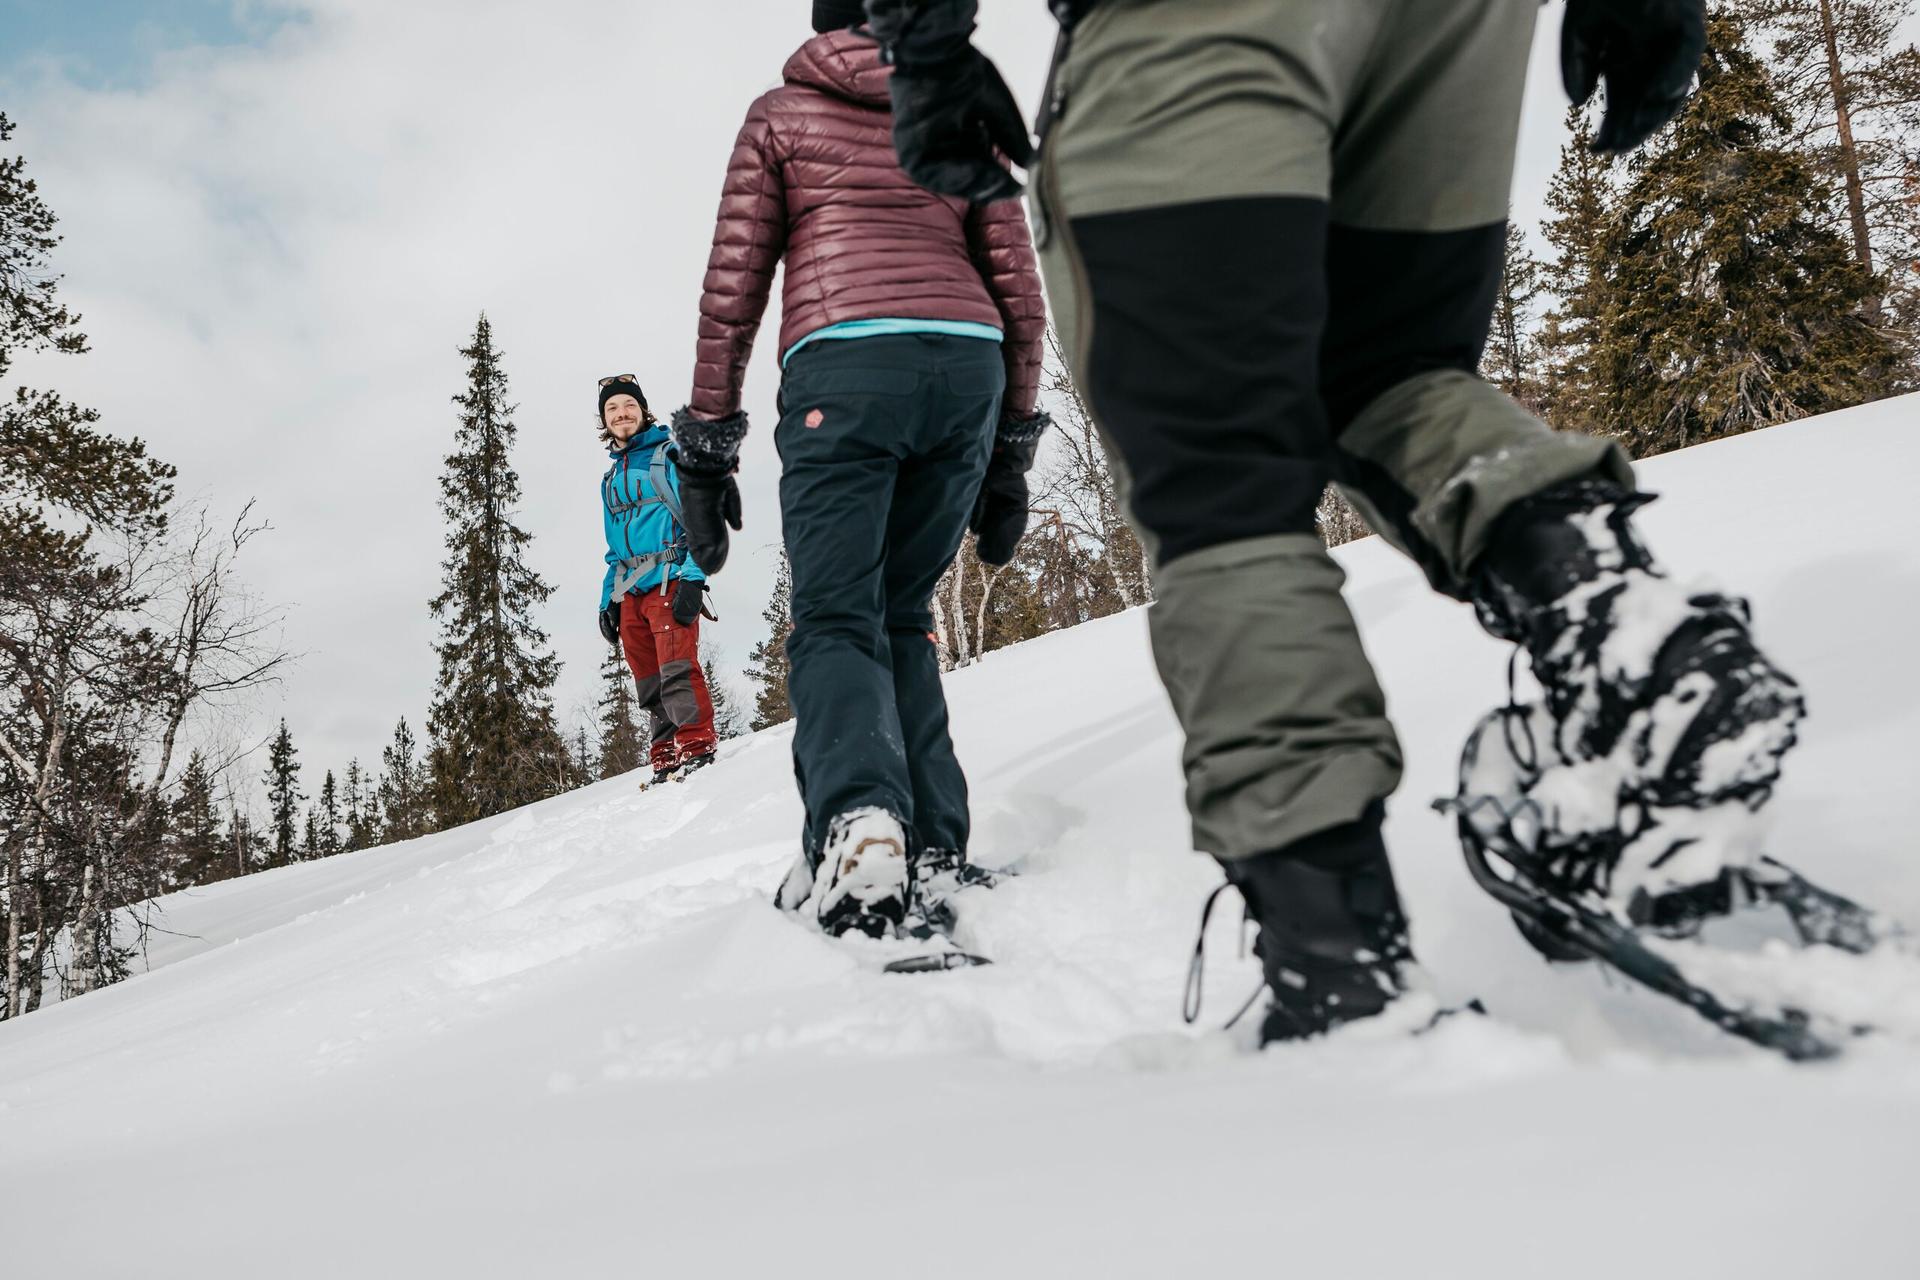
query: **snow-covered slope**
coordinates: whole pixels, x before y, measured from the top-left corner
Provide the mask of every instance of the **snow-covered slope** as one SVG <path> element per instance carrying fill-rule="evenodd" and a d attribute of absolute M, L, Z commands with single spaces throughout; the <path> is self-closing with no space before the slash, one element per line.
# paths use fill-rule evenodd
<path fill-rule="evenodd" d="M 436 837 L 166 898 L 150 974 L 0 1027 L 0 1250 L 9 1274 L 231 1277 L 745 1275 L 1232 1275 L 1490 1277 L 1920 1276 L 1911 1204 L 1920 1139 L 1920 981 L 1889 1017 L 1914 1033 L 1867 1041 L 1837 1065 L 1791 1068 L 1595 971 L 1548 971 L 1466 878 L 1448 822 L 1431 813 L 1474 718 L 1503 695 L 1506 653 L 1375 540 L 1340 554 L 1410 755 L 1389 831 L 1422 957 L 1445 996 L 1482 995 L 1495 1016 L 1455 1019 L 1422 1038 L 1362 1025 L 1320 1043 L 1250 1054 L 1239 1036 L 1181 1026 L 1180 989 L 1212 863 L 1187 851 L 1174 726 L 1147 657 L 1144 618 L 1129 614 L 1005 651 L 949 680 L 956 736 L 975 789 L 976 858 L 1023 874 L 966 902 L 974 942 L 998 959 L 993 968 L 888 978 L 768 905 L 800 824 L 783 730 L 732 743 L 716 769 L 643 795 L 626 778 Z M 1663 458 L 1644 473 L 1666 495 L 1643 521 L 1670 566 L 1750 594 L 1763 640 L 1807 685 L 1814 715 L 1777 800 L 1776 851 L 1820 879 L 1920 923 L 1915 636 L 1920 630 L 1920 520 L 1910 496 L 1920 457 L 1915 397 Z M 1213 936 L 1205 1028 L 1224 1019 L 1257 979 L 1222 922 Z"/>

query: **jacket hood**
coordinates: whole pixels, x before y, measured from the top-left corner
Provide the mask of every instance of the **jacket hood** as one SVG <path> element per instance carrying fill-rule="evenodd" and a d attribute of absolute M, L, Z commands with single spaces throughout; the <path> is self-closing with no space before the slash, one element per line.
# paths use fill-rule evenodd
<path fill-rule="evenodd" d="M 888 106 L 890 102 L 888 88 L 892 68 L 881 61 L 879 45 L 870 35 L 849 29 L 814 36 L 792 55 L 783 69 L 783 77 L 787 83 L 813 88 L 867 106 Z"/>

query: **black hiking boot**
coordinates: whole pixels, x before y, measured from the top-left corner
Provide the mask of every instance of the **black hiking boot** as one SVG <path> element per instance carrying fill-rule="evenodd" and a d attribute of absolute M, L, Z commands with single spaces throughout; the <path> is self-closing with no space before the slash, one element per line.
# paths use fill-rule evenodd
<path fill-rule="evenodd" d="M 686 758 L 679 761 L 676 770 L 676 778 L 683 781 L 693 774 L 713 764 L 716 759 L 716 752 L 711 751 Z"/>
<path fill-rule="evenodd" d="M 655 766 L 654 771 L 648 785 L 658 785 L 670 781 L 675 778 L 682 766 L 677 762 L 672 764 Z"/>
<path fill-rule="evenodd" d="M 1382 808 L 1378 804 L 1359 820 L 1315 834 L 1282 849 L 1248 859 L 1221 860 L 1229 881 L 1238 889 L 1259 932 L 1254 944 L 1270 996 L 1261 1031 L 1262 1044 L 1306 1038 L 1381 1012 L 1405 991 L 1405 969 L 1413 960 L 1407 930 L 1381 834 Z"/>

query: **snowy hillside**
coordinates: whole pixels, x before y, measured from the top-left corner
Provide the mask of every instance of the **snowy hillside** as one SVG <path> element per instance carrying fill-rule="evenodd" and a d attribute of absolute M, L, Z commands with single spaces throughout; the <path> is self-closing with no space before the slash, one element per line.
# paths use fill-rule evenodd
<path fill-rule="evenodd" d="M 956 737 L 974 786 L 977 860 L 1022 874 L 961 902 L 992 967 L 921 977 L 883 976 L 767 903 L 800 827 L 783 730 L 732 743 L 717 768 L 643 796 L 624 778 L 447 834 L 167 898 L 148 975 L 0 1027 L 0 1256 L 9 1275 L 238 1277 L 963 1276 L 1629 1277 L 1920 1276 L 1920 1238 L 1911 1210 L 1920 1151 L 1920 964 L 1885 1012 L 1895 1029 L 1832 1065 L 1792 1068 L 1596 971 L 1548 971 L 1467 878 L 1448 822 L 1431 813 L 1474 718 L 1503 696 L 1506 653 L 1375 540 L 1340 553 L 1410 757 L 1389 830 L 1419 952 L 1444 996 L 1483 996 L 1494 1017 L 1455 1019 L 1423 1038 L 1365 1024 L 1318 1043 L 1254 1054 L 1218 1026 L 1258 980 L 1223 919 L 1213 936 L 1202 1030 L 1179 1023 L 1180 987 L 1213 864 L 1188 852 L 1174 729 L 1135 613 L 1001 652 L 950 680 Z M 1751 595 L 1762 641 L 1807 685 L 1813 717 L 1778 799 L 1775 851 L 1819 879 L 1920 925 L 1920 703 L 1912 658 L 1920 628 L 1919 397 L 1698 449 L 1648 465 L 1647 533 L 1671 566 Z"/>

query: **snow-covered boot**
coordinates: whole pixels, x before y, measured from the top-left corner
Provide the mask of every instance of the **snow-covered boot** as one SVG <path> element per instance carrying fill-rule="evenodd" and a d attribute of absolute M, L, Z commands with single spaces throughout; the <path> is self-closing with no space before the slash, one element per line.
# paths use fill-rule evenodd
<path fill-rule="evenodd" d="M 1660 570 L 1630 524 L 1633 511 L 1651 499 L 1606 482 L 1582 481 L 1554 488 L 1519 505 L 1502 518 L 1474 585 L 1474 602 L 1487 629 L 1526 648 L 1545 701 L 1509 706 L 1486 718 L 1466 747 L 1456 807 L 1481 844 L 1521 868 L 1539 888 L 1565 900 L 1590 894 L 1618 917 L 1669 934 L 1686 933 L 1728 908 L 1722 878 L 1758 858 L 1756 811 L 1768 797 L 1805 711 L 1801 692 L 1753 644 L 1744 600 L 1682 588 Z M 1582 955 L 1517 915 L 1527 939 L 1551 959 L 1575 959 Z"/>
<path fill-rule="evenodd" d="M 1758 795 L 1774 785 L 1805 708 L 1799 687 L 1756 649 L 1749 630 L 1749 608 L 1744 600 L 1682 587 L 1661 571 L 1631 526 L 1632 513 L 1652 499 L 1603 480 L 1564 484 L 1520 503 L 1500 519 L 1473 586 L 1474 603 L 1488 631 L 1526 647 L 1553 721 L 1551 744 L 1558 760 L 1570 765 L 1607 764 L 1622 785 L 1649 804 L 1698 807 Z"/>
<path fill-rule="evenodd" d="M 1261 1032 L 1262 1044 L 1306 1038 L 1381 1012 L 1406 989 L 1405 970 L 1413 962 L 1407 927 L 1380 832 L 1381 812 L 1377 807 L 1359 820 L 1309 836 L 1282 849 L 1247 859 L 1221 860 L 1229 881 L 1238 889 L 1259 932 L 1254 944 L 1270 996 Z"/>
<path fill-rule="evenodd" d="M 783 909 L 810 911 L 827 933 L 838 935 L 854 930 L 877 938 L 896 932 L 904 919 L 910 894 L 906 836 L 901 823 L 893 814 L 874 806 L 843 813 L 832 820 L 816 859 L 803 854 L 791 868 L 775 899 Z"/>
<path fill-rule="evenodd" d="M 680 768 L 678 761 L 655 766 L 649 785 L 658 785 L 670 781 L 675 778 Z"/>
<path fill-rule="evenodd" d="M 713 764 L 717 754 L 711 750 L 705 753 L 685 758 L 678 762 L 676 777 L 683 781 L 692 774 Z"/>

